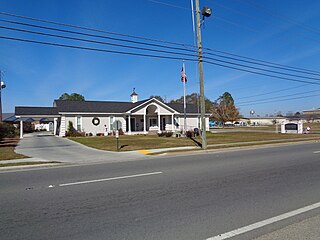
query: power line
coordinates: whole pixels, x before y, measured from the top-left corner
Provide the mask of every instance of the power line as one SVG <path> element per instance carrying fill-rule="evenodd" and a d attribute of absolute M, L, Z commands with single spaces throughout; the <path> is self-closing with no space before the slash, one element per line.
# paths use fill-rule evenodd
<path fill-rule="evenodd" d="M 204 54 L 209 54 L 207 55 L 215 56 L 219 57 L 233 60 L 237 61 L 244 62 L 257 65 L 269 67 L 280 69 L 288 71 L 299 72 L 299 73 L 303 73 L 311 75 L 315 75 L 320 76 L 320 74 L 312 73 L 304 71 L 292 69 L 284 67 L 273 66 L 269 64 L 260 63 L 252 61 L 245 60 L 237 58 L 224 56 L 219 54 L 209 53 L 205 52 Z"/>
<path fill-rule="evenodd" d="M 281 101 L 285 101 L 294 100 L 308 98 L 312 97 L 319 96 L 318 94 L 313 94 L 315 95 L 309 95 L 300 97 L 290 98 L 285 99 L 281 99 Z M 241 107 L 242 106 L 248 106 L 257 105 L 264 104 L 268 103 L 279 102 L 279 100 L 271 100 L 273 101 L 268 101 L 256 103 L 249 104 L 237 105 Z"/>
<path fill-rule="evenodd" d="M 215 63 L 208 61 L 204 60 L 203 62 L 213 65 L 220 66 L 226 68 L 228 68 L 245 72 L 254 74 L 259 75 L 275 78 L 280 79 L 291 81 L 303 83 L 313 84 L 316 85 L 320 85 L 320 83 L 307 81 L 303 80 L 300 80 L 288 78 L 274 75 L 263 73 L 258 72 L 249 70 L 243 69 L 237 67 L 229 66 L 223 64 Z"/>
<path fill-rule="evenodd" d="M 292 87 L 278 90 L 269 92 L 263 94 L 259 94 L 247 96 L 243 97 L 237 98 L 237 100 L 242 99 L 250 98 L 260 96 L 270 95 L 271 94 L 285 91 L 294 89 L 303 87 L 308 85 L 310 84 L 303 84 L 303 85 Z"/>
<path fill-rule="evenodd" d="M 237 103 L 240 104 L 244 104 L 253 102 L 257 102 L 269 100 L 274 99 L 280 99 L 286 97 L 294 96 L 298 95 L 302 95 L 308 93 L 319 92 L 320 90 L 319 89 L 315 90 L 305 92 L 301 92 L 287 95 L 279 96 L 269 98 L 259 99 L 247 101 Z"/>
<path fill-rule="evenodd" d="M 301 82 L 310 84 L 314 84 L 318 85 L 317 83 L 308 81 L 305 81 L 277 76 L 263 73 L 247 70 L 238 68 L 210 62 L 208 61 L 204 61 L 207 62 L 207 63 L 228 68 L 247 72 L 261 75 L 280 79 L 292 81 Z M 47 44 L 56 46 L 60 46 L 77 48 L 77 46 L 73 46 L 62 44 L 50 43 L 46 42 L 34 41 L 30 40 L 13 38 L 9 37 L 5 37 L 6 39 L 23 41 L 21 40 L 24 40 L 30 42 L 43 44 Z M 123 54 L 127 54 L 141 56 L 159 57 L 158 55 L 144 54 L 137 54 L 125 52 L 118 51 L 104 50 L 99 49 L 95 48 L 95 50 L 100 51 L 104 51 Z M 211 60 L 222 62 L 239 66 L 243 66 L 249 68 L 254 68 L 254 67 L 242 65 L 237 64 L 229 62 L 211 58 Z M 186 59 L 184 58 L 173 58 L 165 56 L 161 56 L 162 58 L 181 59 Z M 264 71 L 268 71 L 269 70 L 256 68 L 256 69 Z M 89 50 L 93 50 L 93 48 L 83 48 Z M 190 59 L 188 60 L 195 61 L 195 59 L 194 59 Z M 285 74 L 285 73 L 276 72 L 276 73 Z M 298 77 L 302 77 L 304 76 L 300 76 Z M 294 75 L 297 76 L 299 75 Z M 306 78 L 308 77 L 303 77 Z"/>
<path fill-rule="evenodd" d="M 146 0 L 150 2 L 159 4 L 175 8 L 177 8 L 189 11 L 192 9 L 189 8 L 180 6 L 167 3 L 159 1 L 153 0 Z"/>
<path fill-rule="evenodd" d="M 2 26 L 0 24 L 0 28 L 6 29 L 9 30 L 18 31 L 22 32 L 29 33 L 46 36 L 54 37 L 72 40 L 87 42 L 99 44 L 109 45 L 112 46 L 128 48 L 142 50 L 147 51 L 151 51 L 165 53 L 177 55 L 181 55 L 190 57 L 194 57 L 197 55 L 192 54 L 188 54 L 175 52 L 169 51 L 152 49 L 148 48 L 138 47 L 120 44 L 117 44 L 99 41 L 86 39 L 82 38 L 77 38 L 73 37 L 65 36 L 54 34 L 45 33 L 41 32 L 33 31 L 22 29 L 14 28 Z"/>
<path fill-rule="evenodd" d="M 0 21 L 13 24 L 26 26 L 44 29 L 48 30 L 52 30 L 66 33 L 70 33 L 80 35 L 92 37 L 96 37 L 106 39 L 118 41 L 127 42 L 138 44 L 151 46 L 165 48 L 184 51 L 190 52 L 194 53 L 194 51 L 189 49 L 174 47 L 161 45 L 157 44 L 153 44 L 136 41 L 122 39 L 111 37 L 101 35 L 82 33 L 83 32 L 78 32 L 67 30 L 55 28 L 42 26 L 38 25 L 19 22 L 0 19 Z M 231 57 L 223 56 L 219 54 L 208 53 L 204 53 L 206 54 L 223 58 L 231 59 L 236 61 L 247 62 L 247 63 L 276 68 L 291 71 L 309 74 L 314 75 L 319 75 L 320 77 L 320 74 L 309 73 L 304 71 L 288 69 L 289 68 L 278 67 L 267 64 L 263 64 L 254 62 Z M 129 47 L 131 48 L 135 48 L 140 49 L 137 47 Z M 210 60 L 215 60 L 220 61 L 217 59 L 212 59 Z M 38 34 L 40 33 L 33 32 L 32 33 Z M 308 78 L 309 77 L 305 77 L 301 76 L 303 78 Z M 153 50 L 149 49 L 151 51 L 155 51 Z M 185 56 L 191 56 L 189 55 L 185 54 L 187 55 Z M 17 30 L 15 29 L 10 29 L 13 30 Z M 95 42 L 98 43 L 102 43 L 100 42 Z M 293 76 L 297 76 L 295 75 L 290 75 Z M 27 30 L 23 30 L 26 31 L 27 33 Z M 116 44 L 113 45 L 116 46 Z"/>
<path fill-rule="evenodd" d="M 71 48 L 78 49 L 94 51 L 103 52 L 122 54 L 129 55 L 142 56 L 147 57 L 160 58 L 177 60 L 196 61 L 197 61 L 197 59 L 191 58 L 187 58 L 177 57 L 158 55 L 148 54 L 144 54 L 128 52 L 111 50 L 102 49 L 85 47 L 63 44 L 48 42 L 38 41 L 26 39 L 9 37 L 7 36 L 0 36 L 0 38 L 10 40 L 25 42 L 34 43 L 45 45 L 49 45 L 54 46 Z M 320 85 L 320 83 L 313 82 L 283 77 L 253 71 L 225 65 L 217 63 L 215 63 L 204 60 L 203 62 L 205 62 L 209 64 L 223 67 L 237 70 L 255 74 L 280 79 L 297 82 L 312 84 L 316 85 Z"/>
<path fill-rule="evenodd" d="M 7 36 L 0 36 L 0 38 L 10 40 L 23 42 L 34 43 L 38 44 L 55 46 L 60 47 L 64 47 L 69 48 L 86 50 L 93 51 L 103 52 L 119 54 L 130 55 L 147 57 L 158 58 L 169 59 L 178 60 L 195 61 L 199 61 L 196 59 L 185 58 L 179 57 L 164 56 L 160 55 L 144 54 L 128 52 L 111 50 L 103 49 L 93 48 L 78 46 L 63 44 L 48 42 L 39 41 L 27 39 L 9 37 Z"/>
<path fill-rule="evenodd" d="M 40 19 L 9 13 L 4 12 L 0 12 L 0 14 L 12 17 L 20 18 L 35 21 L 63 26 L 71 27 L 84 30 L 94 31 L 107 34 L 127 37 L 144 40 L 158 42 L 175 45 L 186 47 L 190 47 L 196 50 L 196 46 L 188 44 L 184 44 L 175 42 L 168 41 L 142 37 L 125 34 L 107 31 L 91 28 L 62 23 L 46 20 Z M 286 65 L 274 63 L 266 61 L 239 55 L 209 48 L 203 48 L 205 50 L 222 53 L 227 55 L 239 57 L 255 61 L 261 62 L 277 66 L 304 71 L 303 73 L 309 74 L 314 73 L 319 73 L 314 75 L 320 74 L 320 72 L 303 68 L 294 67 Z M 137 42 L 131 40 L 117 39 L 112 39 L 119 41 L 125 41 L 140 44 L 150 45 L 153 46 L 170 48 L 178 50 L 189 51 L 195 51 L 190 49 L 182 48 L 176 48 L 168 46 L 158 45 L 153 45 L 149 43 L 145 43 Z M 20 23 L 9 21 L 9 22 L 17 24 L 32 25 L 35 27 L 40 27 L 50 29 L 49 27 L 37 26 L 32 24 Z M 110 39 L 110 37 L 103 36 L 98 36 L 101 37 L 108 38 Z M 68 32 L 78 34 L 72 31 Z M 56 29 L 51 28 L 55 31 Z M 285 70 L 290 70 L 288 69 L 282 69 Z M 2 21 L 7 21 L 6 19 Z M 84 32 L 80 34 L 85 34 Z M 63 31 L 67 31 L 69 30 L 65 30 Z M 89 36 L 90 34 L 86 35 Z M 269 67 L 275 67 L 271 66 Z M 90 35 L 93 36 L 95 35 Z"/>
<path fill-rule="evenodd" d="M 256 3 L 256 2 L 253 3 L 252 1 L 248 0 L 246 2 L 246 3 L 253 6 L 254 7 L 261 10 L 268 15 L 274 18 L 275 17 L 285 22 L 296 25 L 308 31 L 319 34 L 320 32 L 320 30 L 316 28 L 312 27 L 302 23 L 295 21 L 292 19 L 282 14 L 278 14 L 274 13 L 269 9 L 268 8 Z"/>
<path fill-rule="evenodd" d="M 320 79 L 319 78 L 309 77 L 298 75 L 287 73 L 280 72 L 271 70 L 269 70 L 261 68 L 250 66 L 242 64 L 236 63 L 231 62 L 219 59 L 209 57 L 205 57 L 203 58 L 209 59 L 215 61 L 221 62 L 238 66 L 243 67 L 249 68 L 262 71 L 267 71 L 273 73 L 289 76 L 294 77 L 303 78 L 313 80 L 320 81 Z"/>
<path fill-rule="evenodd" d="M 4 29 L 23 32 L 41 35 L 61 38 L 79 41 L 108 45 L 127 48 L 143 50 L 147 51 L 151 51 L 178 55 L 176 54 L 190 57 L 196 56 L 193 54 L 180 53 L 169 51 L 152 49 L 132 46 L 120 44 L 111 43 L 98 41 L 94 40 L 90 40 L 82 38 L 78 38 L 60 35 L 34 31 L 27 30 L 23 29 L 0 26 L 0 28 L 4 28 Z M 286 73 L 260 68 L 255 67 L 242 64 L 239 64 L 228 61 L 225 61 L 220 59 L 208 57 L 204 57 L 207 59 L 220 62 L 234 65 L 253 69 L 263 71 L 279 74 L 287 76 L 291 76 L 295 77 L 308 79 L 313 80 L 320 81 L 320 79 L 318 78 L 309 77 L 298 75 Z M 53 30 L 58 30 L 64 32 L 65 32 L 65 30 L 57 29 L 56 28 Z M 82 34 L 80 33 L 71 31 L 73 33 Z"/>
<path fill-rule="evenodd" d="M 319 73 L 314 75 L 319 75 L 320 73 L 320 71 L 316 71 L 303 68 L 294 67 L 286 65 L 274 63 L 267 61 L 257 59 L 243 56 L 231 53 L 230 53 L 223 51 L 217 50 L 210 48 L 203 48 L 214 52 L 216 52 L 232 56 L 240 57 L 242 58 L 251 60 L 265 63 L 273 65 L 282 67 L 295 69 L 310 72 L 317 73 Z"/>
<path fill-rule="evenodd" d="M 243 28 L 254 33 L 256 33 L 260 34 L 260 32 L 253 29 L 249 27 L 247 27 L 245 26 L 234 22 L 221 17 L 216 16 L 212 16 L 216 19 L 227 23 L 238 27 Z"/>
<path fill-rule="evenodd" d="M 21 18 L 44 23 L 48 23 L 62 26 L 71 27 L 79 29 L 93 31 L 107 34 L 133 38 L 138 39 L 157 42 L 181 46 L 196 49 L 196 46 L 190 44 L 186 44 L 169 41 L 142 37 L 131 35 L 113 32 L 97 29 L 68 24 L 62 23 L 46 20 L 35 18 L 4 12 L 0 12 L 0 14 L 12 17 Z M 265 63 L 277 66 L 293 69 L 305 71 L 301 73 L 306 73 L 311 72 L 320 74 L 320 72 L 308 69 L 289 66 L 287 65 L 279 64 L 266 61 L 248 57 L 223 51 L 218 50 L 210 48 L 204 48 L 204 50 L 215 52 L 247 59 L 251 60 Z M 165 47 L 174 49 L 178 50 L 191 51 L 195 51 L 190 49 L 182 48 L 174 48 L 169 46 L 157 45 L 153 45 L 149 43 L 134 42 L 132 43 L 151 45 L 149 46 Z M 21 23 L 10 21 L 11 23 L 29 25 L 31 26 L 32 24 Z M 35 27 L 40 27 L 49 29 L 51 28 L 47 27 L 33 25 Z M 109 38 L 109 37 L 99 35 L 99 37 Z M 121 41 L 131 41 L 127 40 L 121 39 Z M 71 34 L 75 32 L 69 31 Z M 98 37 L 97 35 L 90 35 L 93 36 Z M 7 19 L 2 21 L 8 21 Z M 57 30 L 52 28 L 51 30 Z M 118 39 L 112 39 L 115 40 L 120 40 Z M 89 36 L 90 34 L 86 35 Z M 64 30 L 67 31 L 69 30 Z M 81 33 L 84 34 L 86 33 Z"/>
<path fill-rule="evenodd" d="M 149 43 L 124 39 L 111 37 L 103 35 L 91 34 L 62 29 L 32 24 L 24 23 L 22 22 L 12 21 L 0 19 L 1 22 L 4 22 L 13 24 L 26 26 L 31 27 L 39 28 L 48 30 L 59 31 L 59 32 L 75 34 L 84 36 L 100 38 L 112 40 L 116 41 L 127 42 L 136 44 L 145 45 L 156 47 L 166 48 L 170 49 L 179 50 L 183 51 L 194 52 L 194 50 L 183 48 L 167 46 L 156 44 Z"/>
<path fill-rule="evenodd" d="M 195 47 L 189 44 L 184 44 L 162 40 L 155 39 L 137 36 L 126 34 L 119 33 L 92 28 L 63 23 L 47 20 L 36 18 L 15 14 L 4 12 L 1 11 L 0 14 L 12 17 L 20 18 L 29 20 L 34 21 L 45 23 L 53 24 L 62 26 L 66 27 L 70 27 L 84 30 L 93 31 L 107 34 L 125 37 L 128 37 L 143 40 L 158 42 L 170 44 L 174 45 Z"/>

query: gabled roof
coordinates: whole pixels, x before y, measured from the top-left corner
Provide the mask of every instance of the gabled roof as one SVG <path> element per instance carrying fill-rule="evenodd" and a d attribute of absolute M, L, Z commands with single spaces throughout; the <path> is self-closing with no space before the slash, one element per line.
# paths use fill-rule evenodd
<path fill-rule="evenodd" d="M 148 100 L 145 100 L 134 103 L 128 102 L 101 101 L 80 101 L 60 100 L 54 100 L 54 105 L 58 108 L 60 113 L 63 112 L 69 112 L 90 113 L 124 113 L 133 108 L 143 103 Z"/>
<path fill-rule="evenodd" d="M 15 107 L 15 114 L 16 116 L 25 115 L 29 115 L 27 116 L 34 115 L 58 115 L 58 111 L 56 107 L 24 107 L 19 106 Z"/>
<path fill-rule="evenodd" d="M 175 112 L 176 110 L 172 108 L 167 104 L 162 102 L 156 98 L 153 97 L 153 98 L 148 99 L 143 102 L 142 103 L 138 105 L 133 108 L 129 109 L 130 110 L 126 112 L 131 112 L 136 109 L 143 106 L 143 104 L 147 104 L 152 102 L 153 101 L 166 108 L 171 110 L 171 111 Z"/>
<path fill-rule="evenodd" d="M 184 113 L 184 105 L 179 103 L 167 103 L 168 106 L 180 113 Z M 200 108 L 198 112 L 198 108 L 197 105 L 191 104 L 186 104 L 186 112 L 188 113 L 192 113 L 196 114 L 200 113 Z"/>

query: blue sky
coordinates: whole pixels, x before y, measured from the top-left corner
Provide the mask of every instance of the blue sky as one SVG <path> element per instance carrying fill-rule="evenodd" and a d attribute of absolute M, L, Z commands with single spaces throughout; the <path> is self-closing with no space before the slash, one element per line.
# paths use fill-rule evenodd
<path fill-rule="evenodd" d="M 103 53 L 18 42 L 0 39 L 0 70 L 5 71 L 4 79 L 8 87 L 2 91 L 3 112 L 14 112 L 14 106 L 51 106 L 53 101 L 65 92 L 70 93 L 76 92 L 84 95 L 87 100 L 102 100 L 129 101 L 132 88 L 136 88 L 140 100 L 148 98 L 152 95 L 159 95 L 169 100 L 179 98 L 183 93 L 183 87 L 180 78 L 182 61 L 178 60 L 159 59 Z M 314 70 L 318 70 L 320 57 L 320 25 L 319 1 L 284 0 L 280 1 L 229 0 L 200 0 L 201 6 L 211 6 L 214 15 L 207 19 L 202 30 L 203 46 L 214 49 L 277 63 Z M 190 0 L 178 0 L 174 1 L 162 0 L 157 1 L 145 0 L 125 1 L 97 0 L 88 1 L 84 0 L 52 1 L 28 0 L 2 0 L 0 6 L 1 11 L 26 16 L 149 38 L 189 44 L 194 44 Z M 265 77 L 219 67 L 214 65 L 204 64 L 205 96 L 212 100 L 217 99 L 223 92 L 228 91 L 232 94 L 243 115 L 249 115 L 250 109 L 262 116 L 280 111 L 285 114 L 290 111 L 295 112 L 320 107 L 319 102 L 320 86 L 300 83 Z M 39 36 L 0 29 L 0 35 L 69 44 L 75 44 L 74 41 Z M 185 61 L 188 80 L 187 93 L 198 92 L 199 84 L 196 63 Z M 319 91 L 305 96 L 319 93 L 318 96 L 288 101 L 281 101 L 254 105 L 260 99 L 282 99 L 277 97 L 315 90 Z M 80 46 L 95 47 L 115 50 L 115 47 L 84 43 L 75 43 Z M 294 87 L 298 88 L 272 94 L 244 99 L 246 97 Z M 36 24 L 38 23 L 0 15 L 0 19 L 15 20 Z M 10 24 L 0 23 L 1 25 L 18 27 Z M 249 100 L 254 102 L 248 103 L 240 103 Z M 170 5 L 156 3 L 161 1 Z M 303 95 L 293 95 L 298 97 Z"/>

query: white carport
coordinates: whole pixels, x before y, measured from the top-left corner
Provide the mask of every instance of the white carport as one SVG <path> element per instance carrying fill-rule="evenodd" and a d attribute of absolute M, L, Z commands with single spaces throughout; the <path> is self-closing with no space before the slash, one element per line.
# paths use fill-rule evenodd
<path fill-rule="evenodd" d="M 58 120 L 60 117 L 56 108 L 54 107 L 16 107 L 15 110 L 15 115 L 16 119 L 15 122 L 19 122 L 20 124 L 20 138 L 22 139 L 24 134 L 23 129 L 24 122 L 32 122 L 39 121 L 43 119 L 47 119 L 49 121 L 53 122 L 54 128 L 53 126 L 53 130 L 54 134 L 56 134 L 58 126 Z"/>

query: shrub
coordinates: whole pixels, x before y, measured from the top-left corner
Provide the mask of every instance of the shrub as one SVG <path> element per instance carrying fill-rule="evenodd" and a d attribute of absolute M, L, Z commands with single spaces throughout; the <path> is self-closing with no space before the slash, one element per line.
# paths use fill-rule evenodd
<path fill-rule="evenodd" d="M 31 122 L 23 122 L 23 132 L 26 133 L 30 133 L 34 131 L 34 127 L 33 127 Z"/>
<path fill-rule="evenodd" d="M 167 137 L 172 137 L 173 133 L 174 132 L 166 132 L 165 135 Z"/>
<path fill-rule="evenodd" d="M 165 132 L 159 132 L 157 133 L 158 137 L 162 137 L 165 136 Z"/>
<path fill-rule="evenodd" d="M 186 131 L 186 137 L 191 138 L 195 136 L 195 132 L 193 131 Z"/>
<path fill-rule="evenodd" d="M 67 132 L 69 132 L 70 133 L 75 131 L 75 128 L 73 126 L 73 122 L 69 121 L 68 124 Z"/>
<path fill-rule="evenodd" d="M 81 132 L 75 131 L 71 132 L 67 131 L 66 133 L 66 137 L 84 137 L 86 135 L 85 132 Z"/>
<path fill-rule="evenodd" d="M 156 134 L 160 137 L 172 137 L 173 133 L 174 132 L 165 131 L 163 131 Z"/>
<path fill-rule="evenodd" d="M 14 126 L 8 123 L 2 122 L 0 122 L 0 140 L 4 138 L 9 138 L 14 137 L 18 134 L 16 134 L 16 130 Z"/>

